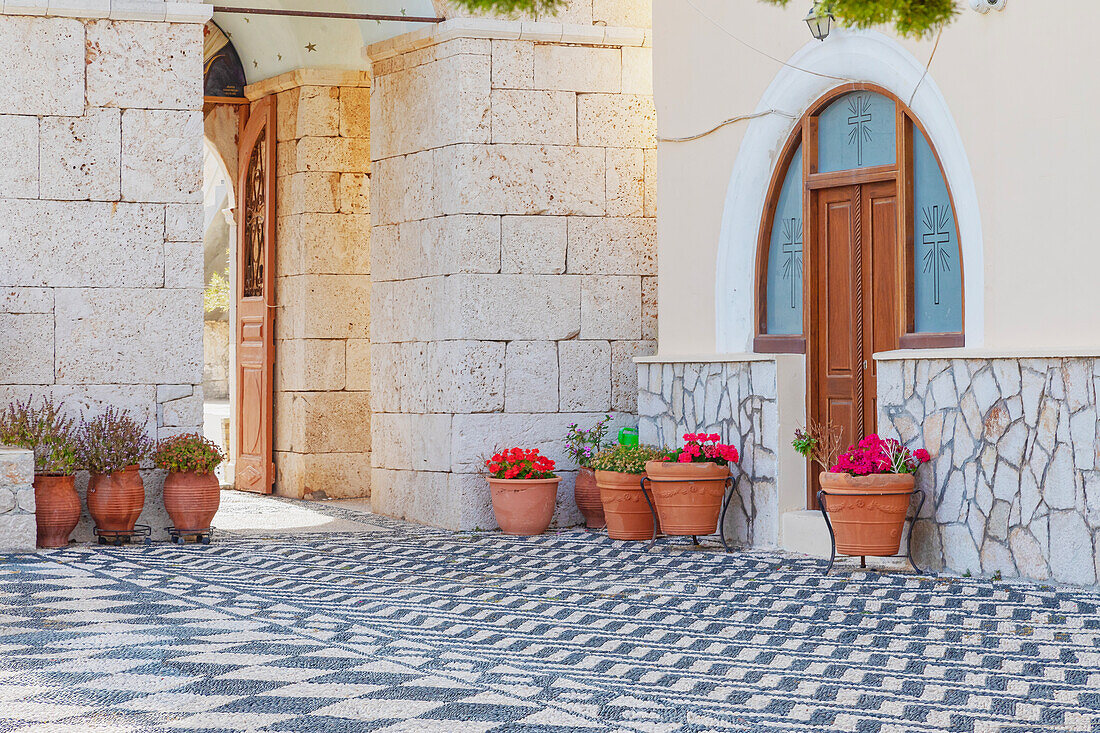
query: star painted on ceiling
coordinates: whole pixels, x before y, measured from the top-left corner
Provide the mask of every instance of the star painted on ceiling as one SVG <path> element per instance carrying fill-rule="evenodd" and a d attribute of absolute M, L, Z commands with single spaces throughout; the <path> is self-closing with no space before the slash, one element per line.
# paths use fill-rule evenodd
<path fill-rule="evenodd" d="M 254 68 L 258 68 L 258 61 L 254 60 L 253 61 Z"/>
<path fill-rule="evenodd" d="M 277 54 L 278 60 L 280 60 L 280 62 L 283 58 L 281 54 Z"/>
<path fill-rule="evenodd" d="M 314 43 L 310 43 L 305 46 L 305 47 L 308 52 L 315 52 L 316 50 L 316 44 Z"/>

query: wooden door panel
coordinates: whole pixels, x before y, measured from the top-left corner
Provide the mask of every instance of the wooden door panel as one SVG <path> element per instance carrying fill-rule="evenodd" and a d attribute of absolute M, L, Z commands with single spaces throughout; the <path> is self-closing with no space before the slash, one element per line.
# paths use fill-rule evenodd
<path fill-rule="evenodd" d="M 863 423 L 865 433 L 877 432 L 877 365 L 873 358 L 873 353 L 898 349 L 900 330 L 900 294 L 897 287 L 900 258 L 897 233 L 897 200 L 895 183 L 889 181 L 862 186 L 861 207 L 868 215 L 862 243 L 863 258 L 866 265 L 863 272 L 864 328 L 865 339 L 863 350 L 867 364 L 864 370 L 864 386 Z"/>
<path fill-rule="evenodd" d="M 273 454 L 273 357 L 275 206 L 275 100 L 273 96 L 254 103 L 240 139 L 238 196 L 239 216 L 237 258 L 236 327 L 235 331 L 237 419 L 235 485 L 237 489 L 271 494 L 274 477 Z"/>

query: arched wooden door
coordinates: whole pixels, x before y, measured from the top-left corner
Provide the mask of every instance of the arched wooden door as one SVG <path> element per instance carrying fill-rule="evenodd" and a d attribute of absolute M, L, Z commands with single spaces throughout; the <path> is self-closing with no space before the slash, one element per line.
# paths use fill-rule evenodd
<path fill-rule="evenodd" d="M 240 490 L 271 494 L 274 480 L 273 441 L 274 280 L 276 139 L 275 135 L 276 115 L 275 97 L 271 96 L 253 104 L 239 142 L 239 217 L 237 254 L 236 341 L 237 452 L 235 470 L 235 487 Z"/>
<path fill-rule="evenodd" d="M 877 372 L 873 354 L 900 348 L 963 346 L 962 262 L 952 200 L 937 157 L 922 127 L 907 107 L 887 91 L 862 83 L 837 88 L 816 103 L 798 125 L 786 145 L 772 181 L 760 237 L 757 273 L 756 351 L 807 354 L 807 419 L 839 429 L 845 447 L 877 429 Z M 816 506 L 817 469 L 809 468 L 807 505 Z"/>

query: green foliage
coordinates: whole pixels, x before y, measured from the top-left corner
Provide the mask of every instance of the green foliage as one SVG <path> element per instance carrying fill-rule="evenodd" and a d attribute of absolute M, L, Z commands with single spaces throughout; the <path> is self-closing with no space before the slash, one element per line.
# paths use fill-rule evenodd
<path fill-rule="evenodd" d="M 952 21 L 958 12 L 956 0 L 816 0 L 821 9 L 830 11 L 838 23 L 847 27 L 866 28 L 878 25 L 892 25 L 900 37 L 921 38 L 934 33 L 938 28 Z M 791 0 L 761 0 L 774 5 L 786 6 Z"/>
<path fill-rule="evenodd" d="M 76 423 L 74 419 L 63 414 L 61 407 L 48 398 L 44 398 L 39 407 L 35 407 L 31 397 L 24 402 L 15 402 L 0 414 L 0 444 L 6 444 L 32 450 L 34 455 L 36 475 L 50 475 L 69 476 L 79 470 L 76 439 Z"/>
<path fill-rule="evenodd" d="M 618 445 L 602 451 L 592 460 L 591 467 L 596 470 L 609 471 L 639 475 L 645 472 L 645 463 L 666 455 L 660 449 L 650 446 L 632 446 Z"/>
<path fill-rule="evenodd" d="M 567 0 L 452 0 L 453 4 L 472 12 L 508 15 L 527 13 L 538 15 L 552 15 L 564 5 Z"/>
<path fill-rule="evenodd" d="M 229 280 L 224 276 L 218 272 L 214 272 L 204 290 L 203 295 L 204 311 L 210 313 L 219 310 L 228 310 L 230 302 L 230 287 Z"/>
<path fill-rule="evenodd" d="M 174 473 L 194 472 L 202 474 L 210 474 L 225 460 L 225 456 L 217 445 L 203 436 L 195 434 L 173 436 L 160 442 L 154 455 L 154 465 L 158 468 L 167 470 Z"/>
<path fill-rule="evenodd" d="M 585 430 L 579 428 L 577 423 L 571 424 L 567 432 L 565 444 L 565 454 L 575 462 L 578 467 L 590 467 L 592 460 L 597 453 L 611 444 L 605 440 L 611 415 L 605 415 L 605 417 L 598 421 L 592 428 Z"/>
<path fill-rule="evenodd" d="M 82 421 L 78 433 L 78 459 L 82 467 L 94 473 L 110 474 L 139 463 L 150 455 L 154 443 L 145 432 L 145 427 L 125 413 L 111 406 L 101 415 L 90 421 Z"/>

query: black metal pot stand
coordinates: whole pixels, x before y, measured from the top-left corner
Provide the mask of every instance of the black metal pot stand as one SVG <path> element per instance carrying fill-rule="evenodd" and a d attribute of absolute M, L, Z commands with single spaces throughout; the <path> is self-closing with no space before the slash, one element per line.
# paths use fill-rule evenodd
<path fill-rule="evenodd" d="M 735 493 L 736 482 L 733 475 L 733 470 L 731 466 L 731 474 L 725 481 L 724 497 L 718 524 L 717 532 L 726 552 L 733 552 L 726 535 L 725 524 L 726 513 Z M 647 477 L 643 477 L 640 482 L 644 496 L 653 518 L 653 534 L 651 540 L 646 548 L 647 552 L 655 546 L 657 539 L 657 528 L 659 521 L 658 515 L 653 501 L 646 490 L 646 482 L 652 480 Z M 693 545 L 699 545 L 698 535 L 691 535 Z M 675 535 L 664 533 L 668 536 L 688 536 L 686 535 Z"/>
<path fill-rule="evenodd" d="M 910 496 L 919 495 L 919 500 L 916 511 L 910 521 L 905 554 L 901 555 L 883 556 L 887 557 L 905 557 L 910 564 L 918 574 L 925 574 L 925 572 L 915 561 L 912 554 L 913 530 L 916 523 L 920 518 L 920 513 L 926 498 L 925 493 L 920 489 L 915 488 L 906 495 Z M 825 520 L 830 536 L 831 551 L 828 566 L 826 570 L 826 576 L 831 572 L 836 556 L 836 542 L 835 535 L 827 509 L 826 497 L 831 496 L 824 490 L 818 490 L 817 497 L 820 510 Z M 860 496 L 898 496 L 901 494 L 884 492 L 880 493 L 861 493 Z M 866 568 L 866 556 L 860 556 L 860 568 Z M 908 511 L 906 519 L 908 520 Z M 910 507 L 912 503 L 910 499 Z"/>

